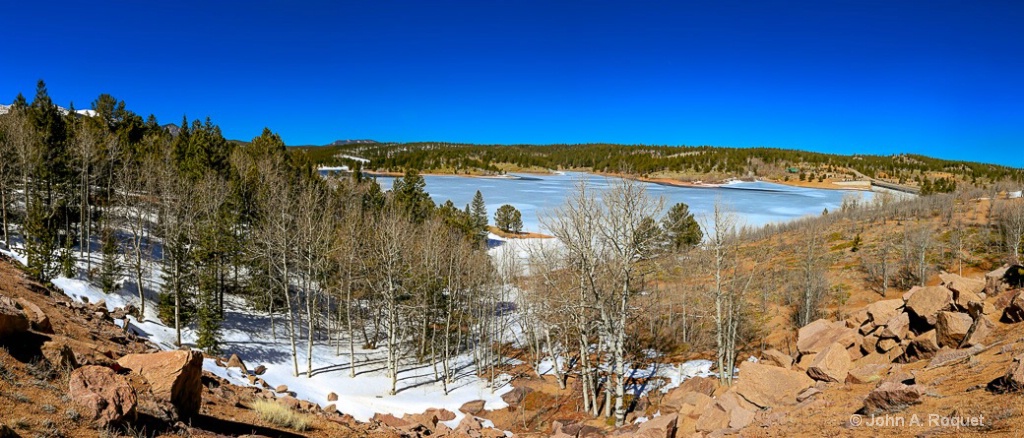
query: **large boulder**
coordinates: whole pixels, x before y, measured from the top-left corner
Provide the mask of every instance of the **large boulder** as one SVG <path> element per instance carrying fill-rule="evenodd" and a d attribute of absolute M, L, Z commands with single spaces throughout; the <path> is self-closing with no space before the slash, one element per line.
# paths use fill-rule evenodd
<path fill-rule="evenodd" d="M 870 318 L 877 326 L 885 323 L 900 313 L 904 305 L 904 301 L 901 299 L 892 299 L 890 300 L 885 300 L 877 301 L 867 306 L 866 310 Z"/>
<path fill-rule="evenodd" d="M 119 365 L 141 375 L 148 383 L 153 396 L 158 400 L 170 402 L 177 410 L 179 416 L 189 416 L 199 412 L 203 387 L 201 381 L 203 356 L 201 352 L 180 350 L 145 354 L 131 354 L 123 357 L 117 361 Z"/>
<path fill-rule="evenodd" d="M 868 394 L 864 401 L 864 406 L 861 411 L 864 415 L 873 415 L 885 412 L 894 412 L 899 411 L 911 405 L 919 404 L 924 393 L 923 388 L 919 385 L 908 385 L 900 383 L 888 382 L 884 382 Z"/>
<path fill-rule="evenodd" d="M 5 296 L 0 295 L 0 338 L 13 334 L 27 331 L 30 326 L 29 320 L 26 316 L 23 311 L 19 309 L 15 301 Z"/>
<path fill-rule="evenodd" d="M 501 397 L 504 402 L 508 404 L 510 408 L 517 408 L 525 399 L 527 395 L 533 391 L 533 389 L 528 387 L 514 387 L 512 390 L 506 393 Z"/>
<path fill-rule="evenodd" d="M 943 311 L 937 313 L 936 322 L 936 333 L 938 345 L 941 347 L 958 348 L 967 335 L 974 321 L 970 316 L 964 313 Z"/>
<path fill-rule="evenodd" d="M 647 438 L 672 438 L 676 437 L 678 418 L 677 414 L 668 414 L 653 418 L 643 423 L 641 423 L 637 431 L 633 436 Z"/>
<path fill-rule="evenodd" d="M 834 322 L 823 319 L 819 319 L 799 329 L 798 334 L 797 346 L 798 350 L 801 354 L 812 354 L 820 352 L 829 345 L 833 343 L 839 343 L 845 348 L 855 345 L 858 341 L 856 330 L 847 327 L 844 322 Z"/>
<path fill-rule="evenodd" d="M 761 356 L 761 363 L 776 366 L 783 368 L 788 369 L 793 365 L 794 361 L 792 357 L 776 349 L 770 349 L 763 352 Z"/>
<path fill-rule="evenodd" d="M 739 366 L 739 377 L 735 387 L 738 394 L 751 403 L 762 408 L 796 404 L 796 395 L 805 389 L 814 385 L 814 381 L 804 373 L 746 361 Z"/>
<path fill-rule="evenodd" d="M 909 297 L 906 302 L 906 309 L 920 320 L 924 321 L 929 326 L 934 326 L 937 315 L 940 311 L 953 310 L 953 298 L 952 291 L 942 286 L 918 287 Z"/>
<path fill-rule="evenodd" d="M 844 383 L 851 368 L 851 361 L 848 353 L 844 347 L 836 342 L 827 347 L 817 355 L 807 370 L 808 376 L 816 380 L 828 382 L 835 382 Z"/>
<path fill-rule="evenodd" d="M 906 353 L 909 358 L 916 360 L 922 360 L 931 358 L 940 348 L 937 337 L 937 331 L 933 329 L 914 337 L 909 346 Z"/>
<path fill-rule="evenodd" d="M 695 427 L 697 431 L 706 433 L 724 429 L 729 427 L 730 417 L 729 412 L 719 403 L 712 403 L 701 413 L 696 422 Z"/>
<path fill-rule="evenodd" d="M 984 291 L 988 296 L 997 295 L 1006 289 L 1006 285 L 1003 279 L 1010 265 L 1005 265 L 1001 267 L 985 274 L 985 287 Z"/>
<path fill-rule="evenodd" d="M 966 278 L 956 274 L 946 273 L 944 272 L 940 274 L 942 285 L 954 292 L 954 299 L 959 295 L 977 295 L 985 291 L 985 280 Z"/>
<path fill-rule="evenodd" d="M 717 379 L 709 377 L 702 377 L 698 376 L 687 379 L 681 383 L 678 389 L 685 392 L 690 391 L 703 394 L 711 397 L 719 387 Z"/>
<path fill-rule="evenodd" d="M 136 394 L 126 377 L 116 374 L 111 368 L 96 366 L 84 366 L 71 372 L 69 379 L 69 395 L 73 403 L 79 405 L 82 409 L 81 414 L 101 427 L 120 422 L 126 418 L 134 415 L 137 402 Z"/>
<path fill-rule="evenodd" d="M 483 411 L 485 407 L 485 400 L 474 400 L 464 403 L 459 409 L 459 411 L 470 415 L 476 415 Z"/>

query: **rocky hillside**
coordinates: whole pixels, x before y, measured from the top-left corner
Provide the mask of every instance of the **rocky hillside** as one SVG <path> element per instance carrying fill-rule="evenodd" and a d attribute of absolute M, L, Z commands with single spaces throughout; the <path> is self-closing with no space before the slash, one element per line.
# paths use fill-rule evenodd
<path fill-rule="evenodd" d="M 1024 317 L 1024 289 L 1010 287 L 1004 279 L 1012 280 L 1021 267 L 1013 267 L 1008 275 L 1006 266 L 978 279 L 943 273 L 940 285 L 914 288 L 898 299 L 877 301 L 857 311 L 845 321 L 818 320 L 800 329 L 794 356 L 774 349 L 765 351 L 760 358 L 740 364 L 737 384 L 726 389 L 713 379 L 692 379 L 652 403 L 648 411 L 659 411 L 657 433 L 644 436 L 932 436 L 949 434 L 968 436 L 1016 432 L 1024 413 L 1019 391 L 1024 388 L 1024 335 L 1018 325 Z M 648 422 L 641 424 L 636 433 L 653 429 Z"/>
<path fill-rule="evenodd" d="M 469 415 L 453 429 L 442 423 L 456 418 L 452 412 L 435 410 L 402 418 L 379 416 L 367 424 L 339 414 L 331 405 L 323 407 L 294 399 L 286 387 L 272 387 L 258 376 L 261 367 L 250 370 L 237 357 L 213 359 L 221 365 L 243 369 L 257 386 L 238 387 L 202 369 L 203 355 L 196 351 L 160 351 L 157 347 L 121 327 L 133 308 L 108 311 L 105 303 L 81 303 L 72 300 L 56 289 L 28 280 L 12 261 L 0 258 L 0 437 L 188 436 L 203 437 L 244 436 L 291 437 L 303 436 L 320 437 L 358 436 L 389 437 L 425 435 L 436 436 L 505 436 L 501 431 L 485 428 L 483 419 Z M 481 414 L 482 407 L 466 406 L 476 414 Z"/>

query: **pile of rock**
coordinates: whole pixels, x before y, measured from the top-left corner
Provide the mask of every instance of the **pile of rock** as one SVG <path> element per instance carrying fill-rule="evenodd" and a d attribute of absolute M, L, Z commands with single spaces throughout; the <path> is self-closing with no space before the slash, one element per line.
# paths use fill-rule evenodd
<path fill-rule="evenodd" d="M 853 332 L 844 332 L 839 324 L 821 320 L 800 329 L 800 339 L 808 339 L 802 347 L 798 344 L 801 356 L 800 363 L 808 363 L 804 356 L 818 354 L 810 345 L 818 346 L 830 339 L 835 339 L 844 346 L 849 354 L 852 368 L 897 362 L 907 362 L 930 358 L 942 349 L 955 349 L 980 345 L 994 327 L 987 317 L 995 313 L 995 307 L 987 301 L 986 281 L 966 278 L 953 274 L 941 273 L 941 286 L 914 287 L 900 299 L 878 301 L 850 317 L 844 325 Z M 835 336 L 836 332 L 843 332 L 843 337 Z M 856 343 L 849 346 L 851 338 Z"/>

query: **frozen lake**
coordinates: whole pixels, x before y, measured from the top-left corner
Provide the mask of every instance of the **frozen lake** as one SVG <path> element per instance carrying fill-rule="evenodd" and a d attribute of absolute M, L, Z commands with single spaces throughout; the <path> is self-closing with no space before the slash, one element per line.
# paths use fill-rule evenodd
<path fill-rule="evenodd" d="M 785 221 L 809 215 L 819 215 L 826 208 L 830 211 L 839 209 L 845 196 L 859 197 L 864 201 L 871 201 L 873 193 L 867 191 L 810 189 L 763 182 L 736 182 L 723 187 L 694 188 L 644 183 L 650 196 L 664 198 L 666 209 L 676 203 L 685 202 L 698 220 L 712 210 L 716 199 L 720 198 L 728 209 L 736 213 L 743 226 L 759 226 L 769 223 Z M 564 203 L 577 181 L 583 178 L 593 190 L 607 188 L 614 178 L 585 173 L 562 173 L 549 175 L 514 175 L 520 178 L 484 178 L 453 176 L 424 176 L 427 190 L 438 205 L 450 200 L 460 209 L 470 203 L 476 191 L 481 190 L 492 224 L 495 211 L 503 204 L 511 204 L 521 212 L 525 230 L 545 232 L 540 226 L 539 215 Z M 384 190 L 390 190 L 394 177 L 376 177 Z"/>

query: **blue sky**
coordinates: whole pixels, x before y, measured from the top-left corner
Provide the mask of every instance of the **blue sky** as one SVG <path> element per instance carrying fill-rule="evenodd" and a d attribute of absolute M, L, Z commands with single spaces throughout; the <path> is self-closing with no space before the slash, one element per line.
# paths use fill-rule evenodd
<path fill-rule="evenodd" d="M 110 93 L 144 116 L 154 113 L 162 123 L 211 116 L 229 138 L 251 139 L 266 126 L 280 133 L 288 144 L 323 144 L 338 139 L 370 138 L 385 141 L 427 140 L 484 143 L 573 143 L 592 142 L 781 147 L 843 153 L 920 153 L 939 157 L 1024 166 L 1024 1 L 1007 1 L 673 1 L 384 1 L 306 2 L 264 1 L 193 1 L 7 2 L 0 14 L 0 101 L 9 102 L 20 91 L 31 99 L 36 79 L 45 79 L 56 102 L 85 108 L 101 93 Z"/>

